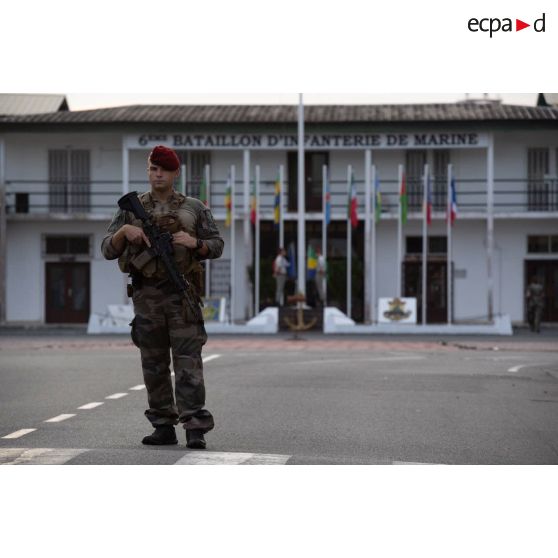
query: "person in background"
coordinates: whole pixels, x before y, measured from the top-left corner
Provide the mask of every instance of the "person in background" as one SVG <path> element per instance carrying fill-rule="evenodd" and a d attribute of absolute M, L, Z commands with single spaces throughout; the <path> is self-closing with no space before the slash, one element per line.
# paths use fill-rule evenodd
<path fill-rule="evenodd" d="M 326 263 L 325 258 L 320 249 L 316 249 L 317 261 L 316 274 L 314 279 L 320 303 L 323 306 L 325 306 L 325 291 L 326 269 Z"/>
<path fill-rule="evenodd" d="M 535 332 L 540 333 L 540 324 L 544 307 L 544 288 L 535 275 L 533 276 L 527 288 L 526 294 L 527 306 L 527 314 L 530 330 Z"/>
<path fill-rule="evenodd" d="M 290 264 L 286 257 L 286 250 L 282 247 L 278 249 L 278 253 L 273 263 L 273 273 L 276 283 L 276 289 L 275 300 L 278 306 L 282 306 L 284 299 L 284 290 L 287 277 L 287 270 Z"/>

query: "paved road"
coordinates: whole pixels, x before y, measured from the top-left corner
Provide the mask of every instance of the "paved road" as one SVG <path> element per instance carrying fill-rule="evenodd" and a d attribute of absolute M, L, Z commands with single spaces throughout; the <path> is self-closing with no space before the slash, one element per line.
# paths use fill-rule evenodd
<path fill-rule="evenodd" d="M 204 352 L 209 407 L 216 417 L 217 428 L 208 437 L 208 452 L 186 450 L 182 431 L 179 446 L 159 448 L 141 446 L 140 439 L 151 430 L 143 415 L 147 400 L 139 372 L 139 354 L 126 337 L 99 337 L 44 332 L 40 334 L 4 334 L 0 339 L 0 463 L 132 464 L 387 464 L 410 463 L 470 464 L 558 464 L 558 345 L 554 336 L 536 337 L 527 334 L 516 338 L 361 338 L 308 336 L 302 341 L 292 341 L 287 335 L 274 338 L 213 337 Z"/>

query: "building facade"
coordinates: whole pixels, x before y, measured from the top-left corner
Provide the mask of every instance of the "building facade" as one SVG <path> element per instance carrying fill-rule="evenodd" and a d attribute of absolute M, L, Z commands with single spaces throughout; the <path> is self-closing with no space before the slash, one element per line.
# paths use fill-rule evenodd
<path fill-rule="evenodd" d="M 487 321 L 495 315 L 508 314 L 514 323 L 522 323 L 526 317 L 525 290 L 529 278 L 536 274 L 545 284 L 546 302 L 543 322 L 558 322 L 558 108 L 508 106 L 492 101 L 436 105 L 305 106 L 304 211 L 298 211 L 297 109 L 293 106 L 134 106 L 82 111 L 60 111 L 41 114 L 0 116 L 0 178 L 2 202 L 1 249 L 2 319 L 9 323 L 86 323 L 91 312 L 104 313 L 107 305 L 127 303 L 125 279 L 113 262 L 103 260 L 99 246 L 121 195 L 131 190 L 146 191 L 147 153 L 158 143 L 176 148 L 182 160 L 185 180 L 176 184 L 189 195 L 206 197 L 226 241 L 222 259 L 210 263 L 206 270 L 206 295 L 226 297 L 229 315 L 236 321 L 244 321 L 273 302 L 274 288 L 270 265 L 280 243 L 297 251 L 323 246 L 324 175 L 328 183 L 332 217 L 327 228 L 328 304 L 350 313 L 357 322 L 376 321 L 376 299 L 400 295 L 417 297 L 421 314 L 424 176 L 426 164 L 431 181 L 432 222 L 427 228 L 427 323 L 446 323 L 449 309 L 454 322 Z M 448 263 L 447 193 L 449 168 L 455 181 L 458 214 L 451 231 L 451 259 Z M 399 232 L 401 172 L 405 174 L 408 203 L 407 222 Z M 347 218 L 351 181 L 355 185 L 358 202 L 358 225 L 353 229 Z M 277 181 L 281 182 L 282 227 L 273 225 Z M 371 206 L 375 176 L 382 197 L 378 220 L 373 218 Z M 347 298 L 347 235 L 351 233 L 351 298 Z M 259 212 L 256 226 L 250 220 L 252 196 L 257 191 Z M 232 223 L 227 227 L 227 192 L 232 192 Z M 299 222 L 303 222 L 304 243 L 298 241 Z M 288 293 L 296 290 L 294 279 L 287 284 Z"/>

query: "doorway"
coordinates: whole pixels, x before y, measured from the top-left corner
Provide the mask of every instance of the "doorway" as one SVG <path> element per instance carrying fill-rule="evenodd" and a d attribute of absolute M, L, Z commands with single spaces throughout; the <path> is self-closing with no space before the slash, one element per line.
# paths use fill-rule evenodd
<path fill-rule="evenodd" d="M 427 264 L 427 306 L 426 323 L 445 323 L 447 320 L 447 261 L 434 261 L 430 260 Z M 412 260 L 407 260 L 404 264 L 403 274 L 404 278 L 404 297 L 417 298 L 417 323 L 422 323 L 422 261 Z"/>
<path fill-rule="evenodd" d="M 90 312 L 90 262 L 46 262 L 46 293 L 45 302 L 46 306 L 45 319 L 47 323 L 88 323 Z"/>
<path fill-rule="evenodd" d="M 543 286 L 545 295 L 543 312 L 541 322 L 558 322 L 558 260 L 526 260 L 525 265 L 524 292 L 532 277 L 535 276 Z M 525 319 L 527 310 L 525 301 L 524 305 Z"/>

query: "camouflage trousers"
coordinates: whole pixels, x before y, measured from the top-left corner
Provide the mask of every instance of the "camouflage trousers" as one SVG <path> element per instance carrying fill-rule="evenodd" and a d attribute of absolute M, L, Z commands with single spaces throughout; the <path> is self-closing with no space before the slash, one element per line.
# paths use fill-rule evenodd
<path fill-rule="evenodd" d="M 196 322 L 188 309 L 184 307 L 181 295 L 153 286 L 145 286 L 138 290 L 134 289 L 133 300 L 135 317 L 132 323 L 132 339 L 140 350 L 144 381 L 147 391 L 149 409 L 144 413 L 153 426 L 183 424 L 185 429 L 208 431 L 215 427 L 211 413 L 203 408 L 205 404 L 205 390 L 201 352 L 207 338 L 203 322 Z M 174 394 L 170 370 L 170 353 L 172 353 L 173 367 L 175 374 L 175 385 Z"/>

